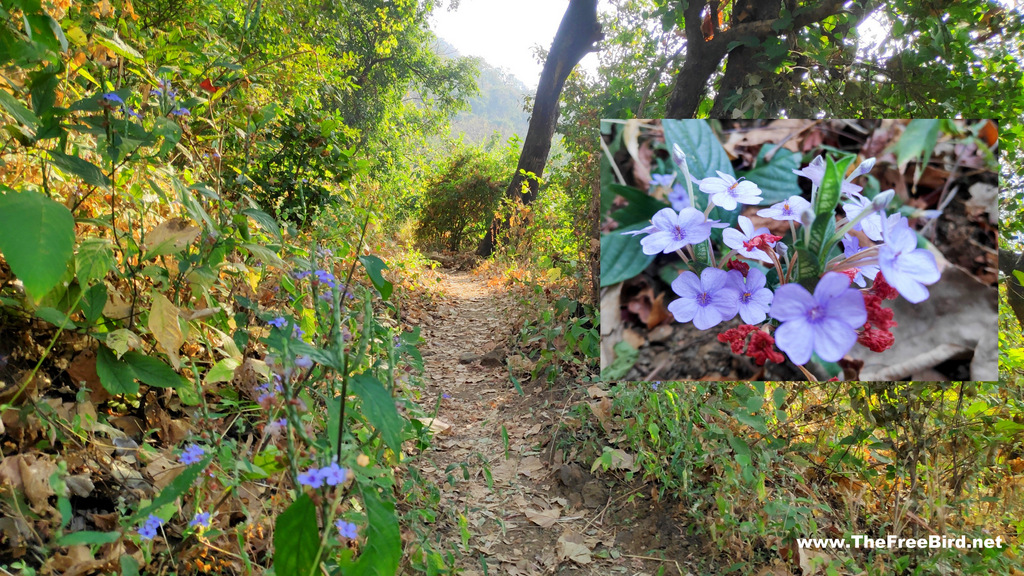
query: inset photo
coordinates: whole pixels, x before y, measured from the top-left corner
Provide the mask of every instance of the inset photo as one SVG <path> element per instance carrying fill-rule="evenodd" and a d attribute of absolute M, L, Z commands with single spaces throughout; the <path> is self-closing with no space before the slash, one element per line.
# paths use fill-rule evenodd
<path fill-rule="evenodd" d="M 624 120 L 601 121 L 601 376 L 608 381 L 700 380 L 992 381 L 998 379 L 998 126 L 993 120 Z"/>

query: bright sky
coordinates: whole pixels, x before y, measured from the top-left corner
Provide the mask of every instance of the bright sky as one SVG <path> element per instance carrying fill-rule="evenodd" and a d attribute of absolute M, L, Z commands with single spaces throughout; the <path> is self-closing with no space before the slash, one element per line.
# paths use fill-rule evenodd
<path fill-rule="evenodd" d="M 550 46 L 568 4 L 568 0 L 519 0 L 512 2 L 497 0 L 461 0 L 457 11 L 449 12 L 444 8 L 435 11 L 431 18 L 432 28 L 436 35 L 453 45 L 464 56 L 480 56 L 492 66 L 508 70 L 530 88 L 536 88 L 542 68 L 534 56 L 533 47 L 540 44 L 546 51 Z M 595 54 L 588 54 L 580 65 L 590 70 L 596 70 L 597 59 Z M 600 0 L 599 9 L 608 3 Z"/>

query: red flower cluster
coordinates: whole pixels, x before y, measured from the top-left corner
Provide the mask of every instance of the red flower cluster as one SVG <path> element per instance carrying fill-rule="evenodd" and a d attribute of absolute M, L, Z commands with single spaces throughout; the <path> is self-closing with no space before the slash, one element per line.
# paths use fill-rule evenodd
<path fill-rule="evenodd" d="M 765 233 L 755 236 L 747 241 L 743 242 L 743 246 L 748 250 L 759 249 L 767 252 L 773 250 L 772 245 L 784 238 L 781 236 L 776 236 L 769 233 Z"/>
<path fill-rule="evenodd" d="M 780 364 L 785 361 L 785 356 L 774 348 L 775 341 L 772 336 L 754 326 L 744 324 L 718 335 L 718 341 L 729 344 L 733 353 L 738 354 L 744 354 L 753 358 L 758 366 L 763 366 L 767 360 Z M 750 335 L 749 346 L 746 341 L 748 335 Z"/>
<path fill-rule="evenodd" d="M 747 273 L 751 267 L 746 263 L 734 258 L 727 262 L 727 270 L 738 270 L 746 277 Z"/>
<path fill-rule="evenodd" d="M 893 319 L 893 310 L 881 307 L 883 300 L 894 299 L 899 293 L 886 282 L 881 272 L 876 275 L 872 288 L 868 292 L 863 294 L 868 318 L 863 331 L 858 337 L 858 342 L 875 352 L 881 352 L 891 347 L 894 343 L 894 338 L 889 329 L 898 325 Z"/>

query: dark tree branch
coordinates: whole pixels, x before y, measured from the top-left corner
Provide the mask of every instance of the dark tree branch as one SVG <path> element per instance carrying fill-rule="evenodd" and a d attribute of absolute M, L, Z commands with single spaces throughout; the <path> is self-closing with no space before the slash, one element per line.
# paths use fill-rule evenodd
<path fill-rule="evenodd" d="M 751 35 L 760 40 L 779 33 L 772 28 L 780 19 L 764 19 L 741 23 L 715 36 L 709 41 L 704 41 L 700 26 L 700 13 L 704 4 L 690 1 L 684 13 L 688 51 L 685 62 L 677 77 L 667 104 L 665 118 L 690 118 L 694 116 L 704 95 L 708 81 L 727 53 L 729 44 Z M 813 8 L 807 9 L 794 16 L 788 30 L 794 31 L 840 12 L 848 0 L 829 0 Z"/>

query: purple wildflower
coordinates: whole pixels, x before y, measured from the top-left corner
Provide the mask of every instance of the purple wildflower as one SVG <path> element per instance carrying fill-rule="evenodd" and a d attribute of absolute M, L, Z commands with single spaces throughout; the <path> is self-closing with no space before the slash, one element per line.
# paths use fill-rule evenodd
<path fill-rule="evenodd" d="M 640 240 L 644 254 L 651 255 L 662 253 L 670 253 L 691 244 L 698 244 L 708 239 L 713 226 L 712 222 L 707 221 L 703 213 L 693 208 L 683 208 L 678 214 L 671 208 L 665 208 L 658 211 L 652 218 L 652 225 L 638 231 L 624 232 L 623 234 L 632 235 L 644 233 L 649 235 Z"/>
<path fill-rule="evenodd" d="M 679 211 L 691 206 L 689 195 L 686 189 L 682 184 L 676 183 L 667 197 L 673 209 Z"/>
<path fill-rule="evenodd" d="M 742 231 L 730 228 L 723 231 L 723 242 L 729 247 L 735 250 L 742 257 L 754 259 L 770 264 L 774 262 L 771 257 L 759 248 L 752 247 L 747 247 L 743 244 L 747 242 L 759 235 L 771 233 L 767 227 L 754 228 L 752 221 L 748 218 L 744 216 L 738 216 L 738 224 Z"/>
<path fill-rule="evenodd" d="M 119 105 L 124 105 L 124 101 L 119 95 L 114 92 L 109 92 L 102 95 L 101 100 L 103 101 L 102 103 L 108 106 Z"/>
<path fill-rule="evenodd" d="M 294 362 L 296 367 L 303 368 L 308 368 L 312 367 L 313 363 L 308 355 L 301 355 L 296 358 Z"/>
<path fill-rule="evenodd" d="M 650 183 L 651 187 L 671 187 L 675 179 L 675 173 L 671 174 L 653 174 Z"/>
<path fill-rule="evenodd" d="M 862 230 L 869 239 L 876 241 L 882 241 L 883 218 L 881 214 L 873 213 L 866 216 L 859 221 L 854 229 Z M 874 211 L 873 201 L 857 193 L 854 193 L 849 196 L 850 202 L 842 204 L 842 206 L 848 220 L 855 220 L 864 210 Z"/>
<path fill-rule="evenodd" d="M 288 322 L 284 317 L 280 316 L 268 321 L 269 325 L 279 328 L 284 328 Z"/>
<path fill-rule="evenodd" d="M 328 286 L 331 288 L 336 288 L 335 278 L 333 274 L 328 271 L 324 270 L 316 270 L 314 273 L 316 278 L 319 282 Z"/>
<path fill-rule="evenodd" d="M 328 486 L 334 486 L 342 484 L 345 482 L 348 474 L 348 470 L 339 466 L 337 463 L 332 463 L 328 466 L 320 470 L 320 475 Z"/>
<path fill-rule="evenodd" d="M 825 174 L 827 164 L 823 156 L 819 155 L 813 159 L 809 165 L 799 170 L 792 170 L 793 173 L 808 178 L 812 181 L 812 187 L 815 191 L 820 186 Z M 861 191 L 862 187 L 846 181 L 841 184 L 841 193 L 846 195 L 855 194 Z M 860 174 L 855 172 L 856 176 Z"/>
<path fill-rule="evenodd" d="M 297 279 L 301 280 L 309 276 L 312 272 L 308 270 L 302 270 L 300 271 L 296 271 L 292 272 L 292 276 Z"/>
<path fill-rule="evenodd" d="M 178 107 L 171 110 L 169 114 L 176 116 L 186 116 L 190 115 L 190 111 L 186 108 L 182 107 Z"/>
<path fill-rule="evenodd" d="M 189 465 L 194 464 L 199 462 L 205 453 L 205 449 L 203 447 L 196 444 L 190 444 L 182 453 L 179 460 L 182 464 Z"/>
<path fill-rule="evenodd" d="M 308 486 L 312 488 L 320 488 L 324 484 L 324 479 L 317 468 L 311 466 L 307 471 L 303 472 L 298 475 L 298 481 L 300 485 Z"/>
<path fill-rule="evenodd" d="M 857 329 L 863 326 L 867 318 L 863 297 L 859 291 L 850 287 L 850 280 L 846 275 L 829 271 L 819 280 L 813 295 L 798 284 L 785 284 L 776 290 L 770 313 L 772 317 L 782 322 L 775 332 L 776 345 L 797 365 L 806 364 L 814 351 L 824 361 L 835 362 L 841 359 L 857 341 Z"/>
<path fill-rule="evenodd" d="M 145 522 L 138 530 L 140 537 L 145 540 L 150 540 L 155 537 L 159 528 L 163 525 L 164 521 L 156 515 L 150 514 Z"/>
<path fill-rule="evenodd" d="M 810 207 L 810 202 L 800 196 L 795 195 L 782 202 L 774 204 L 769 208 L 762 209 L 757 212 L 759 216 L 781 221 L 794 221 L 799 222 L 801 214 Z"/>
<path fill-rule="evenodd" d="M 725 271 L 711 267 L 703 269 L 700 277 L 690 271 L 682 272 L 671 284 L 673 291 L 681 297 L 668 304 L 668 309 L 674 316 L 677 321 L 682 323 L 692 321 L 698 329 L 705 330 L 734 317 L 738 310 L 739 293 L 728 281 L 728 276 Z"/>
<path fill-rule="evenodd" d="M 335 522 L 335 525 L 339 532 L 340 537 L 347 539 L 354 539 L 358 537 L 358 527 L 354 524 L 340 519 Z"/>
<path fill-rule="evenodd" d="M 869 257 L 864 259 L 865 264 L 858 266 L 853 282 L 863 288 L 868 280 L 874 279 L 879 270 L 878 265 L 867 263 L 872 261 Z M 856 236 L 848 234 L 842 238 L 842 242 L 844 249 L 844 257 L 848 259 L 863 251 Z"/>
<path fill-rule="evenodd" d="M 756 184 L 748 180 L 738 180 L 732 176 L 717 170 L 718 177 L 707 177 L 700 181 L 699 187 L 701 191 L 710 195 L 710 200 L 716 205 L 726 210 L 732 211 L 737 207 L 737 203 L 752 205 L 758 204 L 762 201 L 761 192 Z"/>
<path fill-rule="evenodd" d="M 926 249 L 917 248 L 917 234 L 909 227 L 907 219 L 898 215 L 893 215 L 886 227 L 886 242 L 879 246 L 879 253 L 878 257 L 879 267 L 887 282 L 893 287 L 908 301 L 917 304 L 929 298 L 929 292 L 925 286 L 937 282 L 941 276 L 934 256 Z"/>
<path fill-rule="evenodd" d="M 751 267 L 748 271 L 746 277 L 738 270 L 731 270 L 727 273 L 733 286 L 739 292 L 738 307 L 739 315 L 745 324 L 754 325 L 765 321 L 773 299 L 773 294 L 770 289 L 766 288 L 766 275 L 756 268 Z"/>
<path fill-rule="evenodd" d="M 211 512 L 201 512 L 196 514 L 189 524 L 189 527 L 200 527 L 203 529 L 209 529 L 211 524 Z"/>

